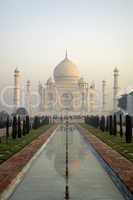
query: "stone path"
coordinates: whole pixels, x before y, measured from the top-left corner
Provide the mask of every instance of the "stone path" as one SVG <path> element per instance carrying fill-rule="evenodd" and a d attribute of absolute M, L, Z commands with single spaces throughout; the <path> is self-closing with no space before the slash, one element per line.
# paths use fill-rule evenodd
<path fill-rule="evenodd" d="M 95 136 L 91 134 L 88 134 L 88 130 L 85 129 L 85 128 L 78 126 L 78 128 L 80 131 L 88 141 L 100 155 L 110 166 L 122 181 L 127 187 L 130 192 L 133 193 L 133 163 L 124 157 L 107 145 Z"/>

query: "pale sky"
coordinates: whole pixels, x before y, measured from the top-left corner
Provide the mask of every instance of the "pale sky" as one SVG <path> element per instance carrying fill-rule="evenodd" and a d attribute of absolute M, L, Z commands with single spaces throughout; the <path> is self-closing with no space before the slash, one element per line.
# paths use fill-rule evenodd
<path fill-rule="evenodd" d="M 100 83 L 102 79 L 106 79 L 108 83 L 108 88 L 112 88 L 112 71 L 116 65 L 120 71 L 120 87 L 122 88 L 133 84 L 133 72 L 132 74 L 133 61 L 133 0 L 0 0 L 0 89 L 13 82 L 13 72 L 16 67 L 19 67 L 22 72 L 24 79 L 30 78 L 35 87 L 40 79 L 45 82 L 52 74 L 54 67 L 64 58 L 66 47 L 68 50 L 68 55 L 79 68 L 86 80 L 90 82 L 93 80 Z"/>

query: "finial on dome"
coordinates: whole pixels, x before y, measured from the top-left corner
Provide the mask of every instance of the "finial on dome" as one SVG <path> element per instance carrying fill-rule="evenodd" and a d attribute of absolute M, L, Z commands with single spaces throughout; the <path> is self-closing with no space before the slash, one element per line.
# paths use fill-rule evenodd
<path fill-rule="evenodd" d="M 68 57 L 67 50 L 66 48 L 66 53 L 65 57 L 67 60 Z"/>

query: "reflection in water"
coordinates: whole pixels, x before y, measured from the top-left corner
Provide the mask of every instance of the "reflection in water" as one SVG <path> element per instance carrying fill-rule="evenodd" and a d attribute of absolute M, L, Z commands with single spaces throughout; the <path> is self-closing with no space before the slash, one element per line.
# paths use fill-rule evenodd
<path fill-rule="evenodd" d="M 69 181 L 70 199 L 75 200 L 123 200 L 122 196 L 113 183 L 99 162 L 96 158 L 91 151 L 91 148 L 87 145 L 77 129 L 73 126 L 71 124 L 68 133 L 69 157 L 68 161 L 69 163 Z M 56 132 L 54 136 L 38 158 L 35 160 L 27 174 L 10 199 L 13 200 L 22 200 L 26 199 L 31 200 L 60 200 L 64 199 L 65 177 L 65 163 L 66 165 L 65 156 L 65 142 L 66 142 L 64 125 L 62 125 Z"/>
<path fill-rule="evenodd" d="M 58 134 L 60 134 L 60 137 L 56 138 L 56 143 L 55 141 L 55 137 L 53 141 L 52 139 L 51 146 L 48 147 L 46 151 L 46 154 L 49 160 L 50 159 L 52 158 L 52 153 L 54 156 L 54 166 L 56 170 L 59 174 L 65 178 L 65 170 L 66 162 L 65 158 L 66 150 L 65 152 L 66 145 L 65 147 L 66 141 L 66 134 L 65 136 L 66 131 L 65 126 L 61 126 L 60 130 L 59 130 Z M 80 169 L 80 165 L 81 161 L 85 159 L 85 152 L 82 146 L 83 142 L 84 141 L 79 140 L 79 138 L 75 138 L 74 140 L 74 132 L 75 128 L 74 126 L 70 126 L 68 130 L 68 139 L 69 151 L 68 149 L 69 155 L 69 161 L 68 159 L 69 167 L 69 176 L 76 175 Z M 74 148 L 77 146 L 78 144 L 78 148 Z M 56 148 L 56 152 L 55 150 Z M 88 157 L 88 154 L 87 155 Z"/>

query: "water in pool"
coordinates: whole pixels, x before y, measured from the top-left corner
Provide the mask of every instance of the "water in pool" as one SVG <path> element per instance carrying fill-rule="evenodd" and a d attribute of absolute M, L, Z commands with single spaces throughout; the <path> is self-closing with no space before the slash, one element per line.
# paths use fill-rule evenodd
<path fill-rule="evenodd" d="M 65 159 L 66 151 L 66 132 L 63 125 L 56 130 L 54 135 L 42 152 L 38 157 L 33 163 L 31 167 L 26 174 L 22 182 L 18 185 L 16 189 L 10 198 L 10 200 L 63 200 L 65 193 L 65 167 L 66 163 Z M 83 138 L 78 131 L 75 126 L 71 126 L 68 132 L 68 139 L 69 171 L 69 185 L 70 199 L 73 200 L 123 200 L 123 197 L 110 178 L 93 153 L 92 154 L 91 147 L 87 144 L 86 144 Z"/>

